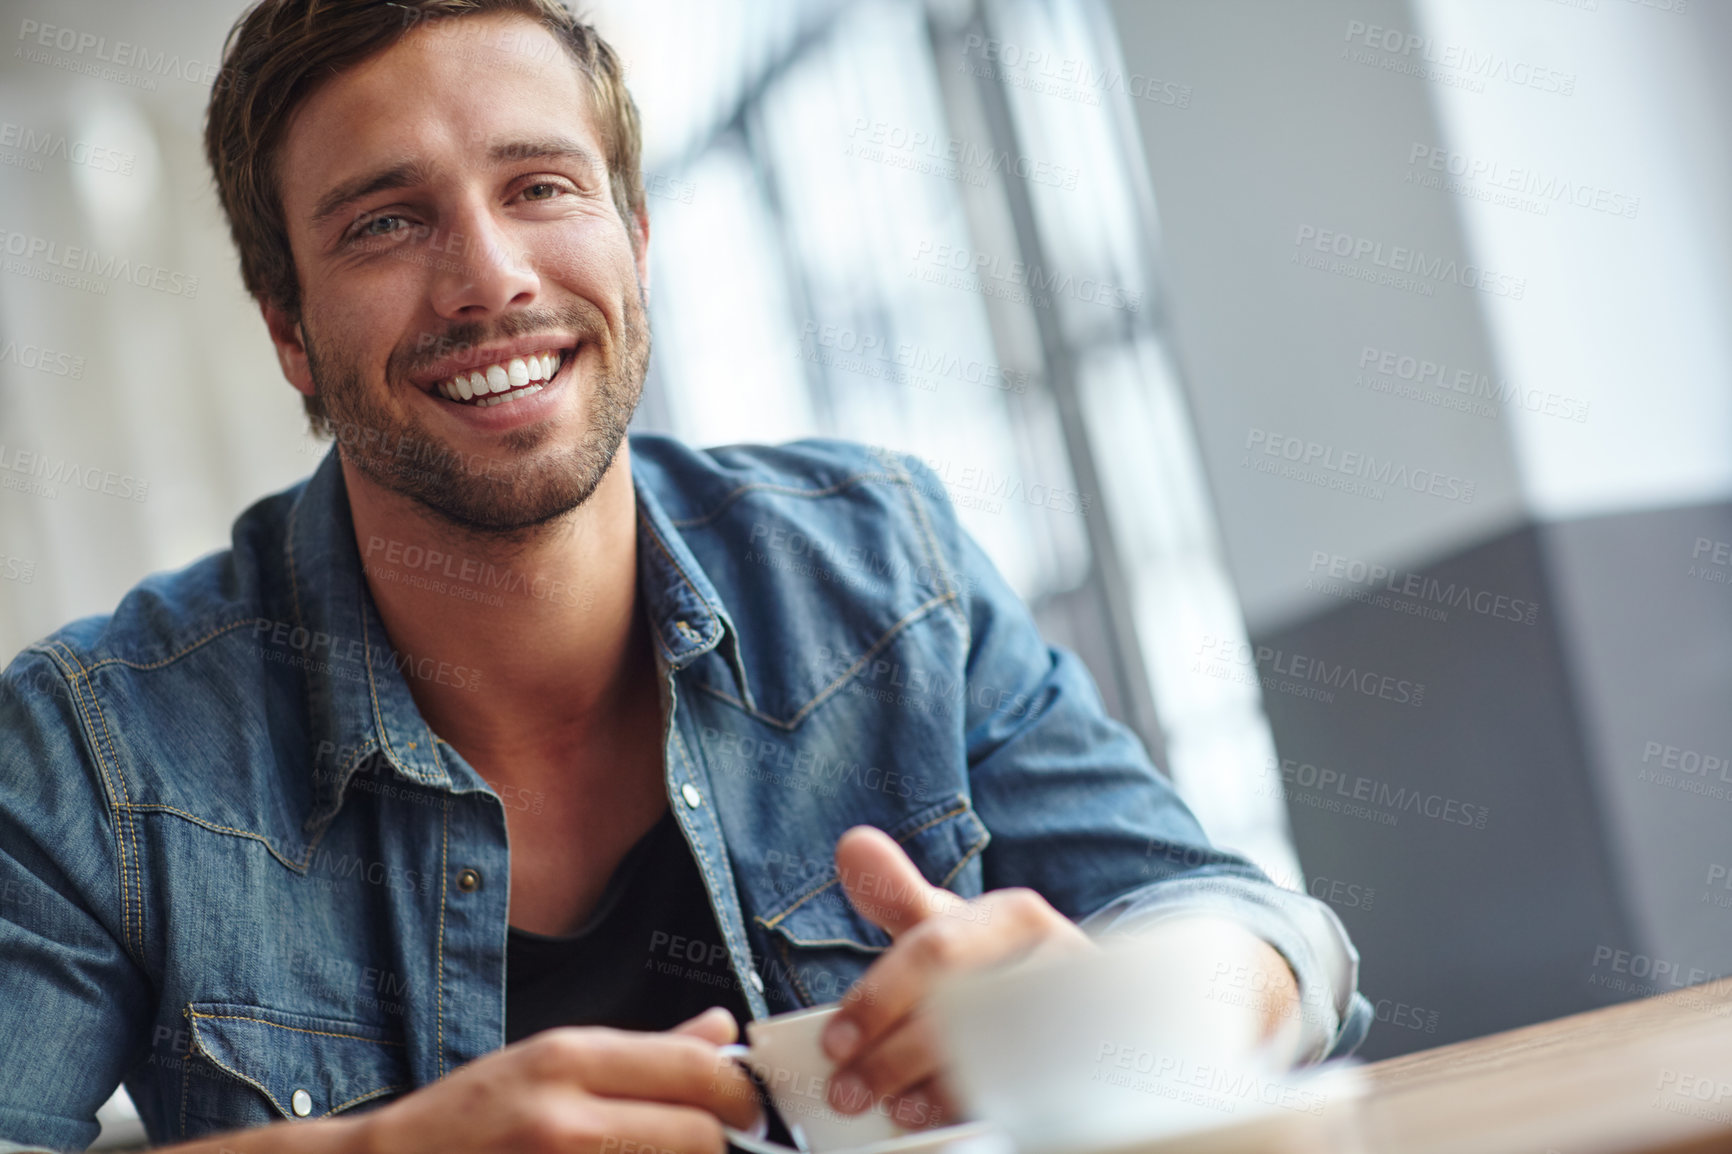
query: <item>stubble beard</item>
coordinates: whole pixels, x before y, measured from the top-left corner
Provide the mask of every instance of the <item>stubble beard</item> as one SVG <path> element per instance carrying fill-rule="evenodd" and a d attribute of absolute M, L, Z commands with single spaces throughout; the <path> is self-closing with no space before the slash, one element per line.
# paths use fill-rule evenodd
<path fill-rule="evenodd" d="M 488 454 L 466 453 L 441 442 L 417 416 L 397 412 L 365 384 L 357 359 L 336 348 L 316 347 L 311 325 L 305 329 L 309 370 L 332 428 L 357 430 L 354 437 L 337 436 L 343 457 L 375 484 L 414 503 L 465 534 L 521 544 L 590 499 L 614 461 L 642 393 L 651 342 L 642 286 L 625 298 L 620 338 L 614 341 L 600 308 L 582 299 L 563 309 L 539 309 L 516 313 L 495 324 L 459 324 L 422 345 L 434 351 L 395 350 L 387 364 L 387 380 L 398 382 L 439 353 L 537 332 L 560 331 L 576 334 L 579 344 L 572 356 L 588 347 L 600 354 L 600 364 L 576 444 L 548 446 L 555 431 L 543 424 L 511 431 Z"/>

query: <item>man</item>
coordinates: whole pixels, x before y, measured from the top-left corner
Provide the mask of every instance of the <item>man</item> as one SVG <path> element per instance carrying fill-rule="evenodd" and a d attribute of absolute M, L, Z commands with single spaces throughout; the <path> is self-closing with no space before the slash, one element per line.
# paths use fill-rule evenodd
<path fill-rule="evenodd" d="M 1354 989 L 1357 959 L 1332 914 L 1212 847 L 1128 732 L 1108 720 L 1076 658 L 1051 649 L 916 462 L 840 443 L 695 451 L 661 438 L 624 439 L 648 359 L 647 242 L 636 116 L 612 50 L 554 0 L 264 0 L 235 27 L 209 110 L 206 147 L 242 262 L 287 378 L 337 446 L 309 481 L 243 514 L 230 550 L 139 585 L 110 617 L 77 622 L 20 655 L 0 683 L 0 1140 L 64 1149 L 91 1141 L 94 1109 L 124 1079 L 153 1139 L 187 1150 L 719 1151 L 723 1126 L 754 1123 L 755 1095 L 718 1053 L 741 1017 L 842 1000 L 823 1045 L 839 1066 L 828 1093 L 839 1110 L 892 1107 L 912 1127 L 952 1116 L 922 999 L 937 978 L 1193 913 L 1225 914 L 1244 926 L 1259 962 L 1232 981 L 1260 992 L 1271 1029 L 1293 1027 L 1301 1060 L 1352 1048 L 1370 1016 Z"/>

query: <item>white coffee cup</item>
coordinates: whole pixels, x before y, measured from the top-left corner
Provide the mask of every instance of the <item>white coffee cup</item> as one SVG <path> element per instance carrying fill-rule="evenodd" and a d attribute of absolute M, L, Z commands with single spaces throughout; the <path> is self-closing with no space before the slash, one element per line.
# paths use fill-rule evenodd
<path fill-rule="evenodd" d="M 823 1052 L 820 1042 L 821 1031 L 839 1007 L 831 1004 L 748 1022 L 745 1028 L 749 1045 L 724 1047 L 723 1052 L 739 1058 L 757 1075 L 800 1148 L 819 1154 L 859 1147 L 899 1137 L 905 1132 L 891 1117 L 892 1102 L 882 1097 L 860 1115 L 844 1115 L 829 1107 L 826 1096 L 834 1065 Z"/>
<path fill-rule="evenodd" d="M 1297 1046 L 1298 1020 L 1290 1018 L 1272 1039 L 1266 1035 L 1266 1016 L 1255 993 L 1260 950 L 1244 929 L 1216 919 L 1186 917 L 1084 954 L 947 979 L 931 1002 L 950 1062 L 948 1073 L 967 1110 L 993 1124 L 1022 1151 L 1098 1149 L 1228 1124 L 1276 1107 L 1309 1107 L 1317 1094 L 1293 1090 L 1287 1071 Z"/>

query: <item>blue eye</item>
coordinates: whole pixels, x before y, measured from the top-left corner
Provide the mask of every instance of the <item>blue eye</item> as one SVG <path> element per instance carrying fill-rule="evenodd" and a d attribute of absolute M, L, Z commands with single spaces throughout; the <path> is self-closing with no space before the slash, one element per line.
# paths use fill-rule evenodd
<path fill-rule="evenodd" d="M 392 232 L 401 231 L 396 225 L 403 223 L 403 218 L 398 216 L 379 216 L 365 222 L 358 230 L 356 236 L 375 237 L 387 235 Z"/>

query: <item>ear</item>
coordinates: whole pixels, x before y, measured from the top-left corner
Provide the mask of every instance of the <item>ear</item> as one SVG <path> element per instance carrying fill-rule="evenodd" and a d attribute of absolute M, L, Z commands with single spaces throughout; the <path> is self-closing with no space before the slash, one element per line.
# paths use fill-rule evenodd
<path fill-rule="evenodd" d="M 650 277 L 649 250 L 650 224 L 646 207 L 635 213 L 630 229 L 639 281 L 646 295 L 649 291 Z"/>
<path fill-rule="evenodd" d="M 261 311 L 277 353 L 281 369 L 286 379 L 296 390 L 309 397 L 316 393 L 311 373 L 301 321 L 273 302 L 267 300 L 260 302 Z"/>

